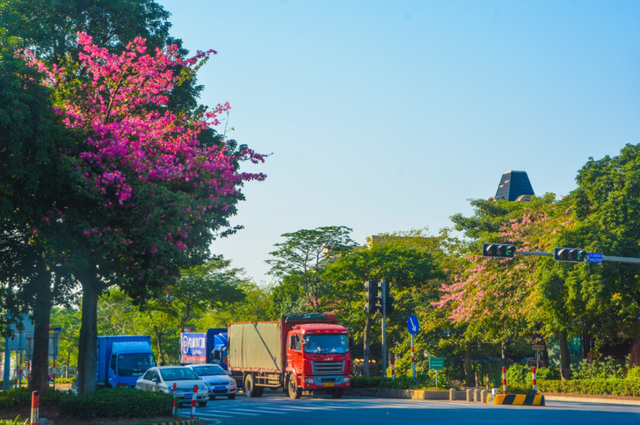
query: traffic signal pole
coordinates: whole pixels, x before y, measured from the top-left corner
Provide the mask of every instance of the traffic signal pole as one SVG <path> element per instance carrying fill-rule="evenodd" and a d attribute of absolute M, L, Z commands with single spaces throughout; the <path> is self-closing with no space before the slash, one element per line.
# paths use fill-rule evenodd
<path fill-rule="evenodd" d="M 614 262 L 625 263 L 640 264 L 640 258 L 625 257 L 607 256 L 603 256 L 602 259 L 603 262 Z M 519 251 L 515 251 L 515 254 L 524 255 L 539 256 L 550 257 L 554 257 L 554 253 L 537 252 Z"/>
<path fill-rule="evenodd" d="M 386 338 L 386 298 L 387 296 L 386 291 L 387 283 L 386 279 L 383 279 L 382 282 L 381 294 L 382 302 L 382 356 L 383 376 L 386 377 L 387 361 Z"/>

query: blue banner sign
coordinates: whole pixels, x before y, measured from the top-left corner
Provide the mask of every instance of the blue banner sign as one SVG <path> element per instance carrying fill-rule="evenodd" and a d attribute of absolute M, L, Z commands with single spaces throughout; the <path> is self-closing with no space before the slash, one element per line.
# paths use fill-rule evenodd
<path fill-rule="evenodd" d="M 603 261 L 603 254 L 599 253 L 588 253 L 586 259 L 587 263 L 602 263 Z"/>
<path fill-rule="evenodd" d="M 181 363 L 185 364 L 194 363 L 206 363 L 206 335 L 203 333 L 181 333 Z"/>

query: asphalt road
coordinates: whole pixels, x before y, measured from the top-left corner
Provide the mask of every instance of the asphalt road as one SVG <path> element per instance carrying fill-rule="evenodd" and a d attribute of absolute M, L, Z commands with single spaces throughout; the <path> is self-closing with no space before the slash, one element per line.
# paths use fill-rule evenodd
<path fill-rule="evenodd" d="M 281 394 L 268 394 L 267 390 L 262 398 L 250 399 L 241 394 L 235 400 L 219 399 L 210 401 L 205 408 L 196 408 L 196 417 L 202 418 L 210 424 L 217 424 L 312 425 L 367 425 L 384 423 L 401 425 L 424 424 L 454 424 L 458 425 L 497 424 L 531 424 L 539 425 L 560 424 L 564 425 L 579 424 L 619 425 L 640 424 L 640 406 L 633 406 L 555 401 L 548 402 L 546 407 L 504 406 L 490 406 L 466 402 L 420 401 L 390 399 L 347 397 L 340 399 L 318 396 L 304 396 L 299 400 L 293 400 Z M 179 415 L 188 417 L 191 409 L 179 409 Z"/>

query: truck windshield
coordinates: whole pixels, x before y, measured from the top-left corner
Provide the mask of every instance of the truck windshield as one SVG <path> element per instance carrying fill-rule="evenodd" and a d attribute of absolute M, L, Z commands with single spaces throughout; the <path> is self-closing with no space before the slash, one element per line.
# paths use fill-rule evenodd
<path fill-rule="evenodd" d="M 321 354 L 336 353 L 345 353 L 349 352 L 349 344 L 347 335 L 337 334 L 328 334 L 324 335 L 308 335 L 304 337 L 304 351 L 307 353 Z"/>
<path fill-rule="evenodd" d="M 149 353 L 123 353 L 118 355 L 118 375 L 122 377 L 130 377 L 141 376 L 151 367 L 156 365 L 153 354 Z"/>
<path fill-rule="evenodd" d="M 200 376 L 226 375 L 226 373 L 220 366 L 214 365 L 206 365 L 208 366 L 204 366 L 192 367 L 192 368 L 196 373 L 199 377 Z"/>

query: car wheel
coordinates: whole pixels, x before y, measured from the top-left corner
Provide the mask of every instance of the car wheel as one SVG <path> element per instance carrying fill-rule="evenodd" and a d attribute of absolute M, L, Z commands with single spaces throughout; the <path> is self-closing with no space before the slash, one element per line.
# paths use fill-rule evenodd
<path fill-rule="evenodd" d="M 198 402 L 198 406 L 200 407 L 204 407 L 203 408 L 207 406 L 207 401 L 202 401 L 204 402 Z"/>
<path fill-rule="evenodd" d="M 248 398 L 262 397 L 263 392 L 263 387 L 257 386 L 255 384 L 255 378 L 251 374 L 247 374 L 245 378 L 244 385 L 244 391 Z"/>
<path fill-rule="evenodd" d="M 229 400 L 234 400 L 236 398 L 236 394 L 230 394 L 227 396 Z"/>
<path fill-rule="evenodd" d="M 291 374 L 290 374 L 288 378 L 288 386 L 287 384 L 288 389 L 289 397 L 293 399 L 297 399 L 301 398 L 302 392 L 302 388 L 299 388 L 296 383 L 295 377 Z"/>

